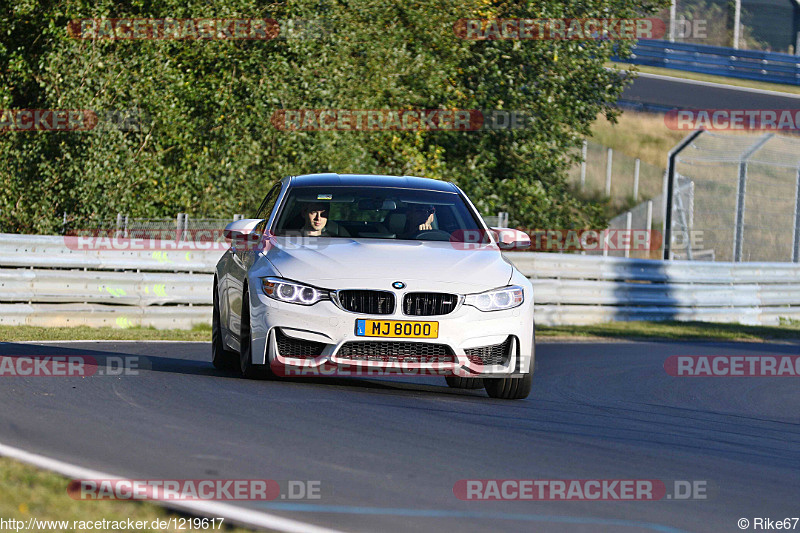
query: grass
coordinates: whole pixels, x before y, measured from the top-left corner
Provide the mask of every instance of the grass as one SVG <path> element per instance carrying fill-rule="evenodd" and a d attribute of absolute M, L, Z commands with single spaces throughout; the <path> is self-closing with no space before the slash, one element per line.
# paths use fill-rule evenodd
<path fill-rule="evenodd" d="M 587 339 L 592 338 L 634 338 L 678 340 L 743 341 L 782 341 L 791 340 L 800 341 L 800 321 L 791 319 L 782 319 L 779 326 L 756 326 L 733 324 L 690 322 L 618 322 L 584 326 L 538 326 L 536 332 L 538 337 L 575 337 Z"/>
<path fill-rule="evenodd" d="M 632 157 L 666 169 L 666 154 L 689 132 L 669 130 L 664 123 L 664 116 L 660 114 L 625 111 L 619 118 L 619 124 L 612 124 L 602 116 L 598 117 L 592 128 L 592 140 L 607 147 L 623 152 Z M 618 69 L 634 68 L 640 72 L 664 75 L 686 79 L 719 83 L 736 86 L 768 90 L 800 95 L 800 86 L 769 83 L 695 73 L 671 69 L 609 62 L 608 67 Z"/>
<path fill-rule="evenodd" d="M 613 124 L 601 114 L 592 125 L 586 157 L 586 180 L 584 189 L 579 190 L 580 168 L 578 164 L 569 171 L 569 179 L 576 189 L 576 193 L 582 198 L 598 202 L 604 207 L 604 213 L 609 219 L 635 206 L 640 202 L 653 198 L 661 193 L 663 180 L 663 170 L 666 166 L 668 152 L 685 137 L 686 132 L 671 130 L 666 127 L 663 115 L 631 111 L 624 111 Z M 604 191 L 607 158 L 605 148 L 613 149 L 611 198 L 606 199 Z M 638 200 L 633 198 L 634 161 L 637 157 L 641 162 Z"/>
<path fill-rule="evenodd" d="M 625 111 L 618 118 L 618 122 L 613 124 L 600 114 L 592 127 L 592 133 L 591 140 L 597 143 L 623 153 L 632 158 L 640 158 L 643 162 L 666 169 L 667 159 L 667 153 L 685 137 L 688 132 L 672 130 L 667 127 L 664 120 L 664 115 L 630 111 Z"/>
<path fill-rule="evenodd" d="M 51 529 L 42 527 L 32 530 L 69 532 L 89 530 L 80 528 L 73 528 L 74 521 L 128 521 L 145 521 L 150 525 L 155 520 L 168 520 L 172 518 L 186 518 L 186 516 L 169 511 L 152 503 L 140 501 L 119 501 L 107 500 L 101 501 L 79 500 L 72 499 L 67 493 L 68 479 L 58 474 L 36 468 L 8 458 L 0 457 L 0 516 L 5 520 L 13 519 L 26 522 L 30 519 L 68 521 L 68 528 L 55 527 Z M 140 531 L 178 532 L 187 530 L 185 524 L 183 529 L 178 529 L 175 522 L 170 527 L 158 529 L 150 528 L 135 530 Z M 239 528 L 227 527 L 223 520 L 223 530 L 230 532 L 244 532 L 250 530 Z M 124 528 L 115 531 L 134 531 Z M 220 531 L 218 522 L 216 531 Z"/>
<path fill-rule="evenodd" d="M 160 330 L 153 328 L 134 327 L 123 329 L 106 327 L 94 328 L 85 326 L 71 327 L 4 326 L 0 326 L 0 341 L 12 342 L 17 341 L 60 340 L 160 340 L 187 341 L 210 341 L 211 335 L 211 329 L 209 325 L 203 324 L 197 324 L 190 330 L 171 329 L 167 330 Z"/>
<path fill-rule="evenodd" d="M 800 320 L 781 318 L 779 326 L 753 326 L 734 324 L 691 322 L 618 322 L 584 326 L 537 326 L 538 337 L 613 338 L 632 338 L 706 340 L 800 340 Z M 0 340 L 9 341 L 70 340 L 166 340 L 210 342 L 211 332 L 208 326 L 197 327 L 192 330 L 158 330 L 147 328 L 114 329 L 110 328 L 9 326 L 1 326 L 0 331 Z"/>
<path fill-rule="evenodd" d="M 800 94 L 800 86 L 784 84 L 771 83 L 730 77 L 711 75 L 667 68 L 621 63 L 607 62 L 606 67 L 622 70 L 634 69 L 641 72 L 699 81 L 718 83 L 728 85 L 795 94 Z"/>

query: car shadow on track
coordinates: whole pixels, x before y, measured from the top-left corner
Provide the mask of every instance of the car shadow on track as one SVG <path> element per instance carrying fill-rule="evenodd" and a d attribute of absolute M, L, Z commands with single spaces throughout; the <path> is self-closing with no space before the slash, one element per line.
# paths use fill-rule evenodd
<path fill-rule="evenodd" d="M 233 378 L 249 384 L 283 384 L 308 385 L 389 391 L 456 395 L 462 397 L 478 397 L 489 400 L 483 390 L 452 389 L 445 384 L 443 376 L 417 376 L 413 378 L 395 377 L 284 377 L 273 379 L 244 380 L 238 371 L 215 370 L 210 361 L 210 347 L 208 347 L 209 359 L 205 360 L 181 355 L 175 344 L 157 344 L 158 347 L 171 355 L 142 355 L 142 346 L 136 343 L 118 343 L 115 350 L 97 350 L 48 344 L 0 342 L 0 358 L 82 358 L 85 368 L 83 374 L 74 377 L 96 376 L 135 377 L 144 372 L 155 372 L 225 378 Z M 420 383 L 419 379 L 425 379 L 426 383 Z"/>

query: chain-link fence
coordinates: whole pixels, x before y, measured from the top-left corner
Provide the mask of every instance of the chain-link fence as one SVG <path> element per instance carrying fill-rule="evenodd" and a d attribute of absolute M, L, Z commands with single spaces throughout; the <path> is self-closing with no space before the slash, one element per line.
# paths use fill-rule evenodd
<path fill-rule="evenodd" d="M 692 244 L 682 253 L 673 254 L 672 258 L 707 259 L 719 261 L 800 261 L 800 139 L 768 133 L 760 135 L 738 135 L 703 132 L 676 156 L 676 189 L 689 185 L 691 192 L 689 201 L 682 195 L 674 195 L 671 228 L 672 242 L 687 238 Z"/>
<path fill-rule="evenodd" d="M 677 42 L 681 42 L 738 48 L 739 49 L 769 51 L 796 54 L 798 46 L 798 31 L 800 27 L 800 4 L 792 0 L 741 0 L 737 15 L 736 3 L 732 0 L 675 0 L 671 8 L 664 9 L 659 15 L 668 31 L 670 18 L 674 19 L 671 39 Z M 670 39 L 669 33 L 663 38 Z"/>
<path fill-rule="evenodd" d="M 612 207 L 623 209 L 631 203 L 650 198 L 661 193 L 664 169 L 590 141 L 584 141 L 582 153 L 583 163 L 575 166 L 569 171 L 569 179 L 584 195 L 610 199 Z"/>

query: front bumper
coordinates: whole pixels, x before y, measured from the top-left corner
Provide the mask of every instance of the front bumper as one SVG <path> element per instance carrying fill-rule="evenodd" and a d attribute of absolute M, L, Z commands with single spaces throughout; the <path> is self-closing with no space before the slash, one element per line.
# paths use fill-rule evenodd
<path fill-rule="evenodd" d="M 345 311 L 330 301 L 322 301 L 310 307 L 276 301 L 262 294 L 253 295 L 251 318 L 254 364 L 269 364 L 273 367 L 302 367 L 308 369 L 336 366 L 352 368 L 406 369 L 479 377 L 503 377 L 518 376 L 533 370 L 533 342 L 534 332 L 532 295 L 519 307 L 503 311 L 484 312 L 463 304 L 447 315 L 425 316 L 408 316 L 399 311 L 386 315 L 366 315 Z M 357 319 L 417 321 L 435 321 L 440 325 L 437 339 L 407 339 L 356 336 Z M 303 349 L 289 349 L 287 354 L 286 345 Z M 352 343 L 372 343 L 357 346 Z"/>

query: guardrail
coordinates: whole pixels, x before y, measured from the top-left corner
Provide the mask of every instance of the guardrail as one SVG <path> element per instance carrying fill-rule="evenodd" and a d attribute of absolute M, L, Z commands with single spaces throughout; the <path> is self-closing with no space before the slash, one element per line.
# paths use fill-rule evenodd
<path fill-rule="evenodd" d="M 634 47 L 630 58 L 614 58 L 615 61 L 731 77 L 784 84 L 800 85 L 800 57 L 783 53 L 733 49 L 733 48 L 658 40 L 640 40 Z"/>
<path fill-rule="evenodd" d="M 210 324 L 212 271 L 223 251 L 143 250 L 76 250 L 65 246 L 63 237 L 0 234 L 0 325 L 80 326 L 189 328 L 196 323 Z M 506 255 L 534 284 L 536 322 L 543 325 L 580 324 L 632 320 L 689 320 L 773 324 L 781 318 L 800 319 L 800 265 L 791 263 L 708 263 L 693 261 L 663 261 L 516 251 Z"/>
<path fill-rule="evenodd" d="M 198 246 L 214 246 L 210 243 L 176 243 L 167 241 L 162 249 L 137 249 L 134 240 L 130 249 L 79 249 L 76 239 L 68 246 L 64 237 L 52 236 L 0 234 L 0 325 L 74 326 L 146 327 L 187 329 L 196 324 L 210 324 L 212 275 L 214 266 L 225 250 L 197 250 Z"/>
<path fill-rule="evenodd" d="M 550 325 L 567 324 L 589 324 L 602 322 L 631 320 L 735 322 L 745 324 L 777 324 L 781 318 L 800 319 L 800 265 L 789 263 L 737 263 L 682 261 L 663 261 L 563 254 L 531 253 L 516 253 L 507 255 L 533 283 L 537 323 Z"/>

